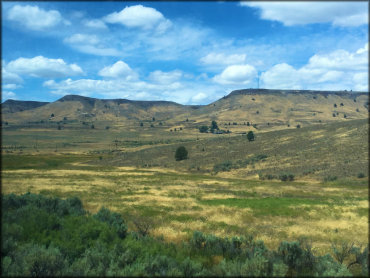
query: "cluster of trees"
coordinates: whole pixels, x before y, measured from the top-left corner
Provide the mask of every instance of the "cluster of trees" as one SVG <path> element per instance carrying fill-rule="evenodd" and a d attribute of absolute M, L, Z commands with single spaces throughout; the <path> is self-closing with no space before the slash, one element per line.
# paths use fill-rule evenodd
<path fill-rule="evenodd" d="M 28 193 L 24 195 L 2 195 L 2 224 L 1 275 L 6 276 L 187 276 L 323 276 L 350 276 L 352 268 L 356 265 L 359 271 L 356 275 L 368 276 L 368 248 L 361 249 L 351 244 L 333 245 L 333 255 L 315 256 L 308 241 L 303 239 L 296 242 L 282 242 L 277 250 L 269 250 L 261 240 L 254 240 L 252 236 L 224 238 L 204 234 L 196 231 L 190 239 L 179 244 L 169 243 L 160 238 L 156 238 L 132 231 L 128 233 L 126 224 L 120 215 L 103 208 L 97 214 L 89 214 L 83 209 L 81 201 L 77 198 L 69 198 L 65 200 Z"/>
<path fill-rule="evenodd" d="M 295 174 L 287 173 L 282 173 L 278 176 L 277 176 L 270 174 L 266 174 L 264 175 L 260 173 L 259 175 L 259 179 L 263 180 L 268 179 L 266 180 L 279 179 L 282 181 L 294 181 L 295 176 L 293 175 Z"/>
<path fill-rule="evenodd" d="M 211 132 L 209 133 L 214 133 L 220 130 L 216 121 L 212 121 L 210 126 L 209 127 L 204 125 L 199 128 L 199 131 L 202 133 L 206 133 Z"/>

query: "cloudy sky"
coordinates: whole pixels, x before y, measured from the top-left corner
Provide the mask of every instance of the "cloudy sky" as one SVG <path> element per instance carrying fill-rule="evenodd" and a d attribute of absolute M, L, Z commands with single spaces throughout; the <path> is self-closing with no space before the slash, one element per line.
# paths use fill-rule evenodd
<path fill-rule="evenodd" d="M 8 99 L 54 101 L 68 93 L 100 98 L 123 98 L 139 100 L 169 100 L 184 104 L 207 104 L 237 89 L 250 88 L 290 89 L 341 90 L 368 91 L 368 2 L 168 2 L 2 2 L 2 101 Z"/>

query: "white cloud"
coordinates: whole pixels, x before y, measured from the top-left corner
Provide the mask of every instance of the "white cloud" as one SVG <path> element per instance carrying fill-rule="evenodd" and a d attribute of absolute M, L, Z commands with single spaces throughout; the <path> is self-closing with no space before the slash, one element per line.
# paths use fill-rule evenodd
<path fill-rule="evenodd" d="M 330 23 L 337 26 L 359 26 L 364 24 L 368 24 L 368 2 L 354 2 L 350 1 L 348 2 L 240 2 L 241 5 L 260 9 L 261 13 L 260 15 L 262 19 L 279 21 L 287 26 L 317 23 Z"/>
<path fill-rule="evenodd" d="M 57 78 L 71 76 L 80 75 L 84 74 L 82 70 L 78 65 L 74 64 L 66 64 L 63 59 L 52 59 L 46 58 L 42 56 L 38 56 L 33 58 L 19 58 L 15 60 L 8 63 L 5 70 L 18 74 L 29 75 L 34 77 L 49 78 Z"/>
<path fill-rule="evenodd" d="M 357 51 L 362 53 L 359 54 L 355 53 L 350 53 L 344 50 L 337 50 L 331 53 L 322 55 L 315 55 L 311 57 L 307 66 L 309 68 L 319 68 L 335 70 L 367 70 L 368 64 L 367 52 Z"/>
<path fill-rule="evenodd" d="M 68 44 L 74 48 L 84 53 L 101 56 L 119 56 L 121 53 L 117 50 L 113 48 L 109 47 L 106 47 L 99 37 L 96 35 L 82 34 L 78 33 L 64 39 L 64 43 Z"/>
<path fill-rule="evenodd" d="M 205 56 L 200 59 L 201 63 L 208 65 L 230 65 L 241 64 L 245 63 L 246 59 L 246 55 L 244 54 L 235 54 L 227 55 L 223 53 L 209 53 L 209 54 Z"/>
<path fill-rule="evenodd" d="M 229 66 L 220 74 L 215 76 L 213 79 L 216 83 L 223 84 L 235 85 L 239 84 L 241 85 L 245 85 L 251 82 L 256 77 L 257 73 L 256 69 L 252 66 L 247 64 L 243 65 L 233 65 Z"/>
<path fill-rule="evenodd" d="M 207 95 L 204 93 L 201 92 L 197 94 L 192 97 L 191 99 L 193 103 L 198 103 L 207 98 Z"/>
<path fill-rule="evenodd" d="M 166 100 L 184 104 L 199 104 L 210 101 L 214 101 L 222 93 L 219 93 L 219 87 L 208 82 L 199 82 L 195 83 L 181 79 L 177 80 L 171 79 L 172 83 L 167 83 L 168 79 L 164 83 L 141 81 L 143 80 L 127 80 L 124 78 L 112 78 L 110 79 L 97 80 L 95 79 L 82 79 L 76 80 L 68 79 L 58 82 L 51 80 L 45 81 L 43 84 L 44 87 L 49 88 L 51 93 L 62 95 L 69 94 L 98 95 L 107 98 L 126 98 L 134 100 Z M 186 74 L 182 74 L 184 77 Z M 148 75 L 148 80 L 150 79 Z"/>
<path fill-rule="evenodd" d="M 163 84 L 169 84 L 178 81 L 183 75 L 181 71 L 177 70 L 176 70 L 169 72 L 163 72 L 159 70 L 154 71 L 149 74 L 149 79 L 154 82 L 156 83 Z"/>
<path fill-rule="evenodd" d="M 15 84 L 3 84 L 2 87 L 4 89 L 12 90 L 17 89 L 22 87 L 21 85 Z"/>
<path fill-rule="evenodd" d="M 136 80 L 138 77 L 137 73 L 132 70 L 126 63 L 122 61 L 119 61 L 114 64 L 110 66 L 107 66 L 100 70 L 98 74 L 101 76 L 105 77 L 118 78 L 123 79 L 127 81 L 134 80 Z"/>
<path fill-rule="evenodd" d="M 151 29 L 154 27 L 158 27 L 159 31 L 163 31 L 168 28 L 171 24 L 169 20 L 165 19 L 162 13 L 153 8 L 147 7 L 140 5 L 136 5 L 134 6 L 126 7 L 119 12 L 115 12 L 108 15 L 104 18 L 105 21 L 112 24 L 116 23 L 121 24 L 127 27 L 133 28 L 136 27 L 146 29 Z"/>
<path fill-rule="evenodd" d="M 353 75 L 353 83 L 355 84 L 354 89 L 354 90 L 361 91 L 368 91 L 369 89 L 369 79 L 368 72 L 360 72 L 362 73 L 357 73 Z"/>
<path fill-rule="evenodd" d="M 15 84 L 22 83 L 23 81 L 21 77 L 18 74 L 10 72 L 5 68 L 5 65 L 2 65 L 2 84 Z"/>
<path fill-rule="evenodd" d="M 65 44 L 66 43 L 73 44 L 82 44 L 80 43 L 86 44 L 90 44 L 94 45 L 99 43 L 100 41 L 96 35 L 91 35 L 81 34 L 77 33 L 79 34 L 75 34 L 69 37 L 64 39 Z"/>
<path fill-rule="evenodd" d="M 88 19 L 84 20 L 83 20 L 82 24 L 83 23 L 86 27 L 100 29 L 107 29 L 107 27 L 103 20 L 97 19 L 86 20 Z"/>
<path fill-rule="evenodd" d="M 297 70 L 296 70 L 291 66 L 285 63 L 281 63 L 283 64 L 278 64 L 274 66 L 267 71 L 262 73 L 260 79 L 261 77 L 261 83 L 262 87 L 270 89 L 301 89 L 300 82 L 299 82 Z"/>
<path fill-rule="evenodd" d="M 15 5 L 8 11 L 7 18 L 10 20 L 15 21 L 31 30 L 42 30 L 51 27 L 53 27 L 63 22 L 63 23 L 68 24 L 68 21 L 64 20 L 58 11 L 52 10 L 47 11 L 36 6 L 32 6 L 28 5 L 24 6 L 19 5 Z"/>
<path fill-rule="evenodd" d="M 14 92 L 10 91 L 2 91 L 2 100 L 10 99 L 14 99 L 16 98 L 16 94 Z"/>
<path fill-rule="evenodd" d="M 315 55 L 310 58 L 307 64 L 298 69 L 296 69 L 286 63 L 278 64 L 269 69 L 261 74 L 261 83 L 264 88 L 293 89 L 307 89 L 330 90 L 338 90 L 351 89 L 364 91 L 368 91 L 368 53 L 361 50 L 366 49 L 367 45 L 353 53 L 343 50 L 338 50 L 325 54 Z"/>
<path fill-rule="evenodd" d="M 369 49 L 369 43 L 367 42 L 364 47 L 365 48 L 361 48 L 356 51 L 356 54 L 359 54 L 368 53 Z"/>

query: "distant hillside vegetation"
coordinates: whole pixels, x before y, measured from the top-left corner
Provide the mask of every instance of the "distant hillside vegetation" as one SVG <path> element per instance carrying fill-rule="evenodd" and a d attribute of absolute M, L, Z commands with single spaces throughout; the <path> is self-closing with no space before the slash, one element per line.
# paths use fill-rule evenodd
<path fill-rule="evenodd" d="M 165 121 L 170 125 L 181 125 L 186 119 L 196 127 L 214 120 L 218 122 L 221 128 L 240 131 L 248 124 L 259 129 L 283 129 L 288 127 L 303 126 L 318 123 L 368 118 L 368 92 L 291 90 L 246 89 L 233 91 L 228 95 L 208 105 L 183 105 L 168 101 L 136 101 L 124 99 L 100 99 L 74 95 L 67 95 L 52 103 L 40 102 L 14 101 L 8 100 L 2 104 L 3 121 L 19 124 L 46 121 L 58 122 L 66 119 L 75 121 L 104 122 L 109 122 L 113 125 L 119 123 L 127 123 L 131 121 L 131 125 L 136 125 L 140 121 L 150 121 L 155 118 L 159 121 Z"/>
<path fill-rule="evenodd" d="M 8 99 L 10 100 L 8 100 L 1 104 L 1 113 L 12 113 L 19 112 L 27 110 L 30 110 L 35 108 L 40 107 L 49 103 L 49 102 L 29 101 L 23 101 Z"/>

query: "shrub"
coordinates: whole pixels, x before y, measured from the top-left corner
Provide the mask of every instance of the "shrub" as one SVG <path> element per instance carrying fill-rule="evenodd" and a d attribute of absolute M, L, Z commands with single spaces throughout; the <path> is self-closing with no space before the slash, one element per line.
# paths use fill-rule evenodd
<path fill-rule="evenodd" d="M 214 165 L 213 169 L 215 173 L 222 171 L 229 171 L 231 170 L 233 165 L 231 161 L 224 161 L 224 162 Z"/>
<path fill-rule="evenodd" d="M 327 176 L 324 178 L 324 182 L 328 182 L 337 180 L 337 176 L 329 176 L 331 175 Z"/>
<path fill-rule="evenodd" d="M 110 212 L 107 208 L 102 207 L 93 217 L 102 222 L 104 222 L 108 224 L 115 229 L 118 235 L 121 239 L 125 238 L 127 233 L 127 227 L 124 222 L 120 214 L 114 212 Z"/>
<path fill-rule="evenodd" d="M 255 137 L 253 131 L 249 131 L 247 135 L 248 142 L 249 141 L 254 141 Z"/>
<path fill-rule="evenodd" d="M 365 176 L 365 174 L 361 172 L 362 173 L 358 173 L 357 178 L 364 178 Z"/>
<path fill-rule="evenodd" d="M 208 131 L 208 127 L 203 125 L 203 126 L 200 127 L 199 130 L 201 133 L 207 133 Z"/>
<path fill-rule="evenodd" d="M 178 161 L 183 160 L 188 158 L 188 152 L 184 146 L 179 146 L 181 147 L 178 147 L 176 151 L 175 156 L 176 161 Z"/>
<path fill-rule="evenodd" d="M 293 181 L 294 179 L 294 175 L 289 173 L 290 174 L 284 173 L 280 175 L 279 178 L 281 181 Z"/>
<path fill-rule="evenodd" d="M 297 128 L 301 128 L 301 125 L 299 124 L 295 127 Z"/>

